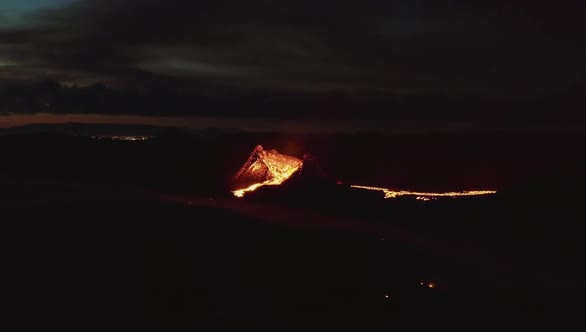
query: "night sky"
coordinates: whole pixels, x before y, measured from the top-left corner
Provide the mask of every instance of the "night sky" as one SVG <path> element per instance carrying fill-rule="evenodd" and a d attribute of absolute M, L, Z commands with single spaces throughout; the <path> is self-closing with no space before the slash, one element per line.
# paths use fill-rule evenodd
<path fill-rule="evenodd" d="M 579 0 L 542 2 L 526 1 L 394 1 L 372 0 L 351 1 L 317 0 L 274 1 L 264 0 L 237 1 L 147 0 L 3 0 L 0 4 L 0 84 L 31 82 L 51 78 L 65 85 L 84 86 L 99 83 L 118 88 L 173 87 L 191 91 L 220 94 L 249 89 L 258 89 L 272 92 L 351 92 L 369 90 L 396 95 L 409 94 L 439 94 L 451 96 L 478 96 L 483 98 L 532 97 L 581 94 L 586 76 L 586 43 L 583 15 L 586 4 Z"/>

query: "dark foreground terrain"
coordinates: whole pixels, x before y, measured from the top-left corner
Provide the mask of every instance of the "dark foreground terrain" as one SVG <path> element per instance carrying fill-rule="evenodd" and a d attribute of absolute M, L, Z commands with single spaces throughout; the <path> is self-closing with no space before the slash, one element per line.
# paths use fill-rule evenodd
<path fill-rule="evenodd" d="M 47 326 L 80 330 L 181 330 L 255 327 L 270 330 L 370 329 L 376 327 L 418 330 L 452 329 L 557 331 L 578 330 L 583 322 L 581 297 L 584 292 L 579 275 L 562 275 L 569 280 L 546 278 L 550 273 L 552 252 L 536 252 L 529 255 L 532 259 L 547 258 L 535 276 L 530 274 L 526 286 L 513 274 L 509 281 L 500 269 L 506 270 L 492 259 L 462 255 L 447 258 L 423 246 L 418 250 L 409 239 L 393 241 L 362 234 L 325 228 L 320 230 L 262 221 L 221 208 L 118 197 L 106 198 L 107 192 L 92 192 L 77 189 L 72 195 L 38 201 L 4 201 L 2 206 L 4 234 L 8 237 L 4 273 L 8 278 L 10 304 L 22 317 L 18 319 L 22 328 Z M 573 264 L 581 265 L 579 257 L 574 251 Z M 479 273 L 488 275 L 476 280 Z"/>
<path fill-rule="evenodd" d="M 6 138 L 0 142 L 5 147 L 0 207 L 5 248 L 3 262 L 5 298 L 9 308 L 7 315 L 22 331 L 34 328 L 84 331 L 153 330 L 164 331 L 240 329 L 265 330 L 373 330 L 428 331 L 447 330 L 476 331 L 584 331 L 584 280 L 581 223 L 584 219 L 580 181 L 521 182 L 490 198 L 439 201 L 428 204 L 407 200 L 385 201 L 332 201 L 331 197 L 309 196 L 309 201 L 286 202 L 236 199 L 204 187 L 228 174 L 240 164 L 217 166 L 200 188 L 188 189 L 206 176 L 196 166 L 207 169 L 220 158 L 217 148 L 197 149 L 187 144 L 158 142 L 139 145 L 61 139 L 57 145 L 48 139 L 34 145 L 31 137 L 15 146 Z M 237 147 L 225 146 L 226 160 L 237 160 L 249 150 L 230 155 Z M 194 176 L 183 178 L 191 166 Z M 166 155 L 167 166 L 160 160 Z"/>

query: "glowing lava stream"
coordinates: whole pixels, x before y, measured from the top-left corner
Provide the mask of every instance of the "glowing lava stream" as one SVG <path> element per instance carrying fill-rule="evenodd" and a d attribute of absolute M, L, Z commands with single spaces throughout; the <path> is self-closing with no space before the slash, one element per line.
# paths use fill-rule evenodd
<path fill-rule="evenodd" d="M 297 166 L 289 167 L 285 171 L 281 172 L 278 176 L 268 180 L 261 183 L 256 183 L 246 188 L 233 191 L 231 192 L 237 197 L 242 198 L 245 193 L 253 191 L 263 186 L 270 185 L 280 185 L 298 170 L 301 166 L 301 164 Z"/>
<path fill-rule="evenodd" d="M 497 191 L 482 190 L 484 191 L 470 191 L 452 192 L 434 193 L 422 192 L 400 191 L 395 191 L 385 188 L 367 186 L 351 185 L 352 188 L 374 191 L 380 191 L 384 193 L 384 199 L 396 198 L 402 196 L 417 196 L 416 199 L 426 201 L 440 197 L 452 197 L 475 196 L 495 194 Z"/>

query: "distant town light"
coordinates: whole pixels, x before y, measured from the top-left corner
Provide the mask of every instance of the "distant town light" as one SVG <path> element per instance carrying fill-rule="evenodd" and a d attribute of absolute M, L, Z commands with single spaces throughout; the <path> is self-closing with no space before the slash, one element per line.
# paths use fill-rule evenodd
<path fill-rule="evenodd" d="M 96 135 L 91 137 L 94 139 L 107 139 L 117 141 L 145 141 L 153 138 L 152 137 L 152 136 L 145 135 L 127 136 L 121 136 L 117 135 L 113 136 L 103 135 Z"/>

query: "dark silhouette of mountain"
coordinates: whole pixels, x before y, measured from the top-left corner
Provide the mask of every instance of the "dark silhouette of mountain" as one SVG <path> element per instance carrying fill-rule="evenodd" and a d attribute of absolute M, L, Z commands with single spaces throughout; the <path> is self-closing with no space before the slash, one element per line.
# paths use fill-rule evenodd
<path fill-rule="evenodd" d="M 99 135 L 154 135 L 160 132 L 162 127 L 151 125 L 119 124 L 95 124 L 73 123 L 65 123 L 61 124 L 31 124 L 19 127 L 5 128 L 0 129 L 0 135 L 26 135 L 44 133 L 72 135 L 86 136 Z"/>
<path fill-rule="evenodd" d="M 411 120 L 457 121 L 501 121 L 550 123 L 554 113 L 556 121 L 563 123 L 584 122 L 583 112 L 584 100 L 579 92 L 572 92 L 565 95 L 534 97 L 515 97 L 449 96 L 432 92 L 411 94 L 407 93 L 398 94 L 383 90 L 365 89 L 352 92 L 328 91 L 298 91 L 280 92 L 264 89 L 225 89 L 222 93 L 168 87 L 164 88 L 156 87 L 137 89 L 116 89 L 99 83 L 89 86 L 65 86 L 54 80 L 48 79 L 37 83 L 0 86 L 0 109 L 4 112 L 19 114 L 47 113 L 56 114 L 92 114 L 177 115 L 229 117 L 316 118 Z"/>
<path fill-rule="evenodd" d="M 340 189 L 340 185 L 324 171 L 317 159 L 311 154 L 308 153 L 303 156 L 303 166 L 281 185 L 282 190 L 302 190 L 319 192 L 322 191 L 330 191 L 334 189 Z"/>
<path fill-rule="evenodd" d="M 99 135 L 109 136 L 122 135 L 130 136 L 135 135 L 144 135 L 153 136 L 183 134 L 188 135 L 192 134 L 203 135 L 220 135 L 240 133 L 241 129 L 231 128 L 203 128 L 199 129 L 177 128 L 173 128 L 154 125 L 130 124 L 122 124 L 78 123 L 64 123 L 60 124 L 31 124 L 18 127 L 4 128 L 0 128 L 0 134 L 5 136 L 12 135 L 56 134 L 65 135 L 90 136 Z"/>
<path fill-rule="evenodd" d="M 340 205 L 370 205 L 382 203 L 383 193 L 357 190 L 352 189 L 333 177 L 324 170 L 315 156 L 308 153 L 302 159 L 303 163 L 302 167 L 298 170 L 288 179 L 279 185 L 273 186 L 263 186 L 254 191 L 247 193 L 245 199 L 266 202 L 271 202 L 288 205 L 307 206 L 329 209 L 333 208 L 337 210 Z"/>

